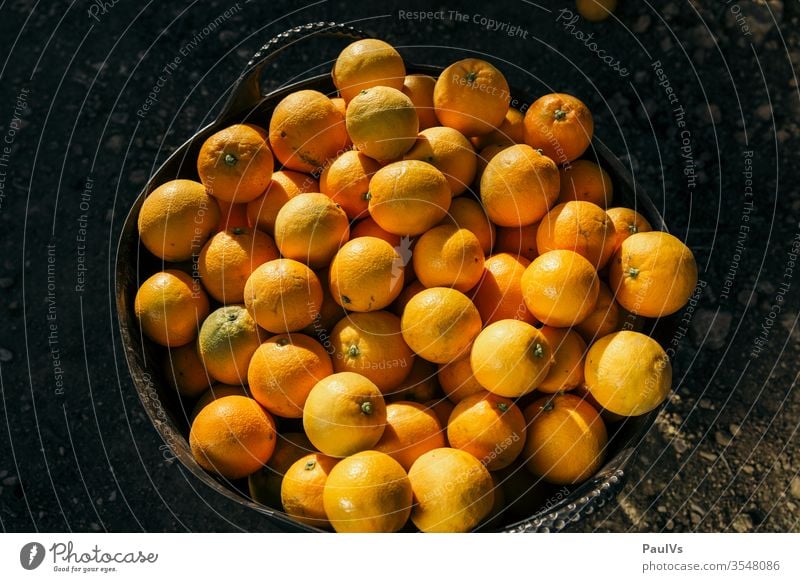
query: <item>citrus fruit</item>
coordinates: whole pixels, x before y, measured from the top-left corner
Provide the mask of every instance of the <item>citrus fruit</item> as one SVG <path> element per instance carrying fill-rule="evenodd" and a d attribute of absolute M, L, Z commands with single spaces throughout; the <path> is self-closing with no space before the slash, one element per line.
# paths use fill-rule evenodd
<path fill-rule="evenodd" d="M 320 185 L 312 176 L 298 172 L 287 170 L 273 172 L 272 178 L 264 194 L 247 204 L 247 215 L 249 224 L 273 236 L 275 220 L 280 209 L 288 200 L 302 193 L 320 192 Z"/>
<path fill-rule="evenodd" d="M 335 256 L 331 263 L 329 276 L 331 293 L 337 303 L 348 310 L 360 312 L 375 311 L 387 307 L 400 293 L 403 287 L 405 263 L 396 249 L 384 240 L 368 236 L 354 239 L 344 244 Z"/>
<path fill-rule="evenodd" d="M 383 435 L 373 449 L 387 454 L 397 461 L 407 472 L 419 456 L 429 451 L 446 446 L 445 439 L 441 424 L 433 411 L 421 404 L 408 401 L 399 401 L 387 405 L 387 422 Z"/>
<path fill-rule="evenodd" d="M 411 100 L 415 107 L 419 121 L 419 126 L 420 130 L 424 130 L 434 126 L 438 126 L 439 122 L 435 113 L 433 99 L 433 95 L 436 79 L 427 75 L 415 74 L 405 76 L 402 90 Z"/>
<path fill-rule="evenodd" d="M 405 78 L 405 67 L 401 56 L 392 46 L 385 42 L 377 39 L 363 39 L 352 43 L 342 50 L 335 63 L 332 72 L 333 82 L 343 99 L 348 103 L 356 97 L 361 91 L 378 86 L 387 86 L 398 90 L 402 88 Z"/>
<path fill-rule="evenodd" d="M 389 243 L 394 248 L 400 247 L 401 243 L 401 236 L 387 232 L 376 223 L 372 217 L 369 216 L 358 222 L 352 227 L 350 236 L 351 240 L 360 237 L 369 236 L 382 239 Z"/>
<path fill-rule="evenodd" d="M 210 376 L 220 382 L 228 384 L 245 384 L 247 380 L 247 373 L 251 358 L 261 341 L 259 335 L 258 327 L 243 305 L 228 305 L 220 308 L 211 313 L 203 323 L 198 336 L 198 353 Z"/>
<path fill-rule="evenodd" d="M 536 320 L 524 303 L 521 285 L 522 276 L 530 262 L 525 258 L 509 253 L 498 253 L 486 259 L 483 274 L 472 295 L 472 299 L 478 310 L 485 325 L 505 319 L 516 319 L 534 324 Z"/>
<path fill-rule="evenodd" d="M 340 205 L 324 194 L 318 193 L 304 193 L 296 196 L 284 204 L 278 213 L 275 223 L 275 241 L 281 253 L 284 257 L 305 263 L 315 269 L 327 266 L 341 245 L 349 239 L 349 223 L 347 215 Z"/>
<path fill-rule="evenodd" d="M 323 291 L 323 298 L 319 313 L 312 323 L 307 326 L 302 330 L 305 334 L 318 337 L 322 341 L 326 341 L 330 332 L 338 321 L 346 315 L 346 311 L 335 301 L 330 291 L 329 280 L 329 271 L 325 269 L 316 272 Z"/>
<path fill-rule="evenodd" d="M 606 211 L 607 215 L 611 221 L 613 230 L 615 235 L 613 246 L 613 251 L 616 252 L 624 241 L 629 237 L 640 232 L 649 232 L 653 230 L 649 222 L 639 213 L 632 209 L 623 207 L 610 208 Z"/>
<path fill-rule="evenodd" d="M 437 369 L 436 365 L 418 356 L 414 356 L 413 363 L 410 373 L 392 394 L 387 395 L 393 401 L 410 401 L 419 403 L 423 403 L 440 396 L 441 391 L 437 375 Z"/>
<path fill-rule="evenodd" d="M 250 398 L 250 395 L 245 387 L 241 385 L 236 385 L 214 384 L 199 397 L 192 409 L 190 419 L 196 418 L 200 411 L 210 403 L 226 396 L 242 396 Z"/>
<path fill-rule="evenodd" d="M 572 390 L 584 382 L 584 360 L 587 347 L 585 342 L 577 332 L 571 329 L 544 326 L 539 330 L 547 340 L 552 350 L 552 362 L 548 374 L 537 387 L 538 391 L 545 393 L 552 393 Z"/>
<path fill-rule="evenodd" d="M 584 201 L 571 201 L 559 204 L 550 210 L 540 222 L 537 232 L 537 250 L 542 254 L 552 250 L 564 249 L 574 251 L 583 256 L 597 269 L 603 268 L 613 253 L 613 243 L 614 239 L 611 222 L 603 209 L 593 203 Z"/>
<path fill-rule="evenodd" d="M 577 98 L 567 94 L 552 93 L 541 97 L 534 102 L 526 112 L 524 122 L 525 143 L 536 149 L 541 149 L 544 154 L 559 165 L 568 163 L 580 157 L 587 149 L 592 139 L 594 126 L 591 113 L 586 105 Z"/>
<path fill-rule="evenodd" d="M 311 453 L 302 457 L 289 467 L 282 480 L 280 497 L 282 506 L 287 515 L 302 523 L 319 528 L 325 528 L 329 526 L 323 503 L 323 492 L 329 475 L 339 460 L 320 453 Z"/>
<path fill-rule="evenodd" d="M 586 342 L 591 343 L 600 338 L 619 329 L 621 318 L 620 309 L 611 292 L 605 283 L 600 282 L 597 301 L 594 310 L 582 321 L 578 324 L 574 328 L 582 337 Z"/>
<path fill-rule="evenodd" d="M 504 143 L 502 144 L 491 144 L 479 150 L 477 157 L 475 180 L 475 184 L 479 187 L 485 169 L 488 164 L 497 154 L 515 144 Z"/>
<path fill-rule="evenodd" d="M 440 426 L 445 427 L 454 408 L 454 403 L 444 397 L 443 399 L 433 399 L 424 403 L 425 408 L 432 411 L 438 419 Z M 446 442 L 446 432 L 443 432 L 443 436 Z M 445 441 L 445 447 L 448 446 Z"/>
<path fill-rule="evenodd" d="M 580 15 L 587 20 L 593 22 L 601 21 L 607 19 L 616 8 L 617 4 L 617 0 L 576 0 L 576 6 Z"/>
<path fill-rule="evenodd" d="M 165 359 L 164 365 L 165 375 L 171 386 L 182 396 L 189 398 L 196 398 L 210 387 L 210 379 L 197 353 L 196 345 L 192 342 L 179 347 L 170 349 Z"/>
<path fill-rule="evenodd" d="M 136 294 L 134 302 L 134 312 L 145 336 L 158 344 L 169 347 L 177 347 L 187 344 L 196 338 L 199 327 L 209 312 L 209 300 L 199 283 L 187 274 L 178 270 L 166 270 L 154 274 L 142 283 Z"/>
<path fill-rule="evenodd" d="M 434 227 L 421 235 L 416 244 L 412 255 L 414 270 L 420 282 L 427 287 L 452 287 L 463 292 L 472 288 L 481 278 L 484 268 L 484 256 L 480 241 L 470 230 L 447 224 Z"/>
<path fill-rule="evenodd" d="M 456 404 L 467 397 L 485 390 L 473 375 L 469 354 L 447 364 L 440 364 L 438 370 L 438 376 L 439 382 L 445 394 L 450 401 Z"/>
<path fill-rule="evenodd" d="M 613 184 L 609 175 L 601 166 L 588 160 L 579 159 L 566 166 L 560 167 L 560 191 L 558 202 L 563 203 L 571 201 L 584 201 L 593 203 L 603 208 L 607 208 L 611 202 L 613 195 Z"/>
<path fill-rule="evenodd" d="M 524 114 L 519 110 L 513 107 L 509 107 L 504 119 L 498 128 L 487 134 L 474 137 L 471 140 L 477 149 L 481 150 L 491 145 L 512 145 L 518 143 L 524 143 Z"/>
<path fill-rule="evenodd" d="M 471 143 L 458 131 L 451 128 L 438 126 L 425 129 L 420 132 L 414 145 L 404 156 L 404 160 L 416 160 L 428 162 L 441 171 L 447 180 L 452 196 L 458 196 L 464 192 L 474 179 L 477 165 L 476 153 Z"/>
<path fill-rule="evenodd" d="M 385 86 L 377 86 L 360 91 L 349 103 L 346 112 L 346 127 L 355 147 L 365 155 L 375 160 L 384 161 L 396 160 L 405 154 L 415 143 L 419 127 L 416 110 L 410 98 L 397 89 Z"/>
<path fill-rule="evenodd" d="M 490 222 L 483 208 L 478 201 L 465 197 L 459 197 L 452 201 L 447 215 L 441 224 L 451 224 L 470 231 L 478 238 L 484 255 L 490 254 L 494 243 L 495 235 L 495 228 L 494 224 Z"/>
<path fill-rule="evenodd" d="M 534 260 L 538 255 L 536 240 L 537 232 L 539 223 L 522 227 L 497 227 L 496 234 L 495 253 L 508 253 L 512 255 L 517 255 L 530 261 Z"/>
<path fill-rule="evenodd" d="M 250 495 L 253 500 L 266 506 L 277 509 L 281 507 L 281 485 L 286 471 L 299 459 L 313 452 L 313 447 L 304 433 L 290 433 L 277 434 L 275 448 L 268 462 L 257 471 L 248 476 L 248 488 Z"/>
<path fill-rule="evenodd" d="M 346 213 L 349 219 L 353 220 L 367 216 L 367 212 L 369 196 L 369 183 L 372 175 L 382 167 L 379 163 L 360 152 L 351 150 L 345 152 L 326 166 L 320 177 L 320 191 L 339 204 Z"/>

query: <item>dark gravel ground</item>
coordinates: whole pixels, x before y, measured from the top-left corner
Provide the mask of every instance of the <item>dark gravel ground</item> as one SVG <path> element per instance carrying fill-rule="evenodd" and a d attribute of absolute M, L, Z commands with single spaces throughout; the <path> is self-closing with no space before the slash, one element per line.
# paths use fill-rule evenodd
<path fill-rule="evenodd" d="M 399 47 L 408 60 L 442 65 L 477 51 L 499 64 L 511 82 L 533 96 L 551 88 L 580 95 L 594 111 L 597 135 L 623 159 L 663 212 L 670 227 L 695 250 L 706 285 L 674 360 L 677 391 L 642 445 L 618 503 L 573 528 L 584 531 L 800 531 L 800 390 L 796 389 L 798 346 L 798 247 L 800 203 L 798 160 L 800 106 L 796 73 L 800 57 L 800 4 L 795 0 L 623 2 L 616 19 L 595 25 L 580 20 L 569 29 L 557 10 L 572 3 L 538 2 L 451 3 L 435 7 L 467 14 L 468 22 L 407 20 L 398 13 L 420 7 L 380 2 L 320 2 L 307 7 L 281 2 L 39 3 L 20 0 L 0 5 L 0 35 L 4 58 L 0 98 L 0 228 L 3 232 L 0 265 L 0 385 L 3 406 L 0 421 L 0 528 L 7 531 L 145 531 L 270 530 L 263 518 L 215 494 L 174 462 L 163 459 L 160 440 L 137 398 L 120 347 L 114 311 L 113 266 L 116 243 L 126 212 L 156 166 L 212 117 L 241 68 L 262 42 L 289 27 L 316 20 L 355 22 Z M 342 44 L 316 42 L 291 52 L 266 75 L 271 88 L 335 57 Z M 476 13 L 521 28 L 520 37 L 487 30 L 471 20 Z M 162 78 L 157 104 L 141 117 L 136 114 L 175 56 L 182 60 Z M 601 62 L 593 49 L 602 50 L 628 74 Z M 576 30 L 595 35 L 588 43 L 575 37 Z"/>

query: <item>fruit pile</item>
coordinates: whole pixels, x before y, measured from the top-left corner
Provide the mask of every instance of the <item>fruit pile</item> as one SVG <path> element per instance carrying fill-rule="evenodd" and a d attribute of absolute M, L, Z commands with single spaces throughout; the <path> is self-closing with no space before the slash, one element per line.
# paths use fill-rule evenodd
<path fill-rule="evenodd" d="M 143 282 L 134 301 L 143 336 L 166 348 L 165 373 L 191 410 L 189 441 L 195 460 L 208 471 L 228 480 L 247 479 L 252 497 L 304 523 L 341 532 L 391 532 L 414 527 L 426 532 L 465 532 L 499 515 L 525 517 L 543 503 L 537 483 L 576 485 L 593 475 L 603 462 L 608 439 L 606 423 L 650 412 L 666 398 L 671 386 L 671 363 L 659 343 L 639 331 L 643 320 L 679 311 L 693 292 L 698 272 L 691 251 L 672 235 L 655 231 L 636 210 L 613 206 L 613 183 L 605 170 L 585 156 L 593 135 L 593 117 L 583 101 L 566 94 L 545 94 L 523 112 L 511 107 L 509 87 L 502 73 L 486 60 L 466 59 L 448 66 L 438 78 L 407 74 L 400 54 L 385 42 L 372 39 L 352 43 L 338 56 L 332 74 L 338 97 L 311 90 L 295 91 L 276 104 L 267 128 L 254 123 L 233 125 L 207 138 L 196 161 L 199 180 L 175 180 L 159 186 L 145 199 L 137 222 L 142 245 L 169 265 Z"/>

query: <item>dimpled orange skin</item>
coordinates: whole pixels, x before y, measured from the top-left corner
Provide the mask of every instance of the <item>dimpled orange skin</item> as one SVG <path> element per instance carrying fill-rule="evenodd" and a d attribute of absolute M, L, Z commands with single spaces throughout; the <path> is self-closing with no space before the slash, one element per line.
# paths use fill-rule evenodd
<path fill-rule="evenodd" d="M 364 154 L 375 160 L 386 161 L 398 159 L 411 149 L 416 141 L 419 130 L 419 124 L 415 107 L 409 98 L 399 90 L 383 86 L 377 86 L 362 91 L 349 102 L 346 113 L 346 125 L 347 131 L 355 147 Z"/>
<path fill-rule="evenodd" d="M 498 227 L 496 231 L 496 242 L 494 248 L 495 253 L 508 253 L 512 255 L 517 255 L 532 262 L 539 254 L 537 248 L 536 239 L 539 223 L 536 224 L 519 228 L 511 227 Z"/>
<path fill-rule="evenodd" d="M 287 515 L 302 523 L 319 528 L 329 528 L 330 524 L 325 513 L 323 502 L 323 493 L 328 476 L 339 460 L 319 453 L 311 453 L 302 457 L 292 464 L 286 472 L 281 485 L 281 504 Z"/>
<path fill-rule="evenodd" d="M 197 347 L 199 356 L 203 361 L 210 376 L 222 383 L 233 385 L 246 383 L 248 368 L 252 355 L 261 343 L 261 334 L 255 322 L 243 305 L 225 305 L 212 312 L 203 323 L 198 336 Z"/>
<path fill-rule="evenodd" d="M 375 174 L 370 183 L 369 212 L 376 223 L 388 232 L 403 236 L 413 236 L 421 234 L 440 222 L 446 215 L 451 203 L 451 192 L 446 179 L 442 173 L 430 164 L 416 160 L 407 160 L 389 164 Z"/>
<path fill-rule="evenodd" d="M 269 184 L 274 167 L 273 155 L 269 148 L 267 132 L 260 127 L 250 124 L 237 124 L 226 128 L 210 136 L 203 144 L 198 155 L 197 168 L 199 176 L 208 193 L 223 201 L 235 203 L 247 203 L 261 195 Z"/>
<path fill-rule="evenodd" d="M 434 363 L 443 364 L 454 360 L 465 354 L 480 331 L 481 323 L 479 312 L 472 302 L 462 293 L 451 288 L 435 287 L 423 291 L 414 296 L 405 307 L 401 320 L 402 333 L 406 342 L 412 350 L 423 358 Z"/>
<path fill-rule="evenodd" d="M 565 250 L 554 250 L 541 255 L 531 262 L 522 277 L 521 283 L 523 298 L 527 307 L 538 320 L 553 327 L 570 327 L 580 323 L 594 310 L 599 292 L 599 279 L 595 270 L 588 260 L 573 251 Z"/>
<path fill-rule="evenodd" d="M 134 301 L 134 312 L 145 336 L 160 345 L 168 347 L 177 347 L 187 344 L 196 338 L 200 325 L 209 313 L 209 302 L 206 294 L 198 282 L 184 272 L 176 270 L 165 270 L 157 273 L 146 279 L 137 292 Z"/>
<path fill-rule="evenodd" d="M 581 335 L 586 342 L 591 343 L 600 338 L 619 329 L 621 322 L 621 315 L 619 306 L 613 296 L 606 283 L 600 282 L 598 297 L 595 308 L 583 321 L 576 325 L 574 329 Z"/>
<path fill-rule="evenodd" d="M 547 340 L 553 351 L 553 361 L 547 376 L 538 386 L 537 390 L 544 393 L 553 393 L 572 390 L 581 384 L 584 379 L 584 361 L 587 348 L 586 343 L 577 332 L 571 329 L 543 326 L 540 330 Z"/>
<path fill-rule="evenodd" d="M 371 177 L 382 167 L 378 162 L 359 152 L 352 150 L 344 153 L 327 165 L 320 176 L 320 191 L 329 197 L 335 202 L 341 205 L 350 220 L 367 217 L 369 184 Z"/>
<path fill-rule="evenodd" d="M 478 201 L 465 197 L 454 198 L 451 204 L 447 216 L 442 222 L 442 224 L 451 224 L 468 230 L 474 234 L 480 242 L 484 255 L 488 256 L 491 252 L 494 242 L 496 230 L 494 224 L 490 222 L 483 208 Z"/>
<path fill-rule="evenodd" d="M 404 276 L 404 262 L 397 250 L 384 240 L 374 237 L 359 237 L 344 244 L 332 261 L 330 268 L 329 279 L 331 294 L 338 304 L 350 311 L 364 312 L 381 310 L 391 304 L 403 290 Z"/>
<path fill-rule="evenodd" d="M 475 178 L 475 184 L 479 186 L 485 169 L 488 164 L 497 154 L 515 144 L 506 143 L 504 144 L 491 144 L 479 150 L 477 157 L 477 162 Z"/>
<path fill-rule="evenodd" d="M 402 465 L 407 472 L 416 459 L 428 451 L 446 446 L 445 434 L 435 413 L 422 404 L 408 401 L 400 401 L 387 405 L 387 424 L 381 439 L 375 446 L 375 450 L 388 454 Z"/>
<path fill-rule="evenodd" d="M 563 166 L 559 169 L 561 186 L 558 202 L 562 203 L 575 200 L 591 202 L 603 208 L 607 208 L 611 203 L 613 196 L 613 184 L 609 175 L 602 167 L 592 161 L 579 159 L 574 161 L 568 166 Z"/>
<path fill-rule="evenodd" d="M 460 196 L 472 182 L 475 176 L 477 165 L 476 153 L 470 141 L 455 129 L 446 127 L 432 127 L 420 132 L 414 145 L 404 156 L 405 160 L 413 159 L 428 162 L 441 171 L 447 180 L 453 196 Z"/>
<path fill-rule="evenodd" d="M 403 85 L 402 91 L 410 98 L 416 109 L 419 121 L 419 127 L 421 131 L 439 125 L 439 121 L 436 117 L 433 100 L 433 95 L 436 79 L 427 75 L 415 74 L 406 76 Z"/>
<path fill-rule="evenodd" d="M 452 64 L 441 73 L 434 88 L 434 103 L 436 115 L 441 125 L 453 128 L 470 137 L 490 133 L 502 124 L 509 107 L 510 93 L 508 83 L 503 75 L 496 67 L 481 59 L 467 58 Z"/>
<path fill-rule="evenodd" d="M 250 394 L 244 386 L 238 385 L 233 386 L 222 384 L 214 384 L 199 397 L 192 409 L 190 419 L 193 421 L 197 416 L 208 404 L 226 396 L 243 396 L 251 399 Z"/>
<path fill-rule="evenodd" d="M 525 143 L 536 149 L 541 149 L 544 154 L 560 165 L 577 159 L 585 152 L 591 141 L 594 127 L 591 113 L 584 103 L 571 95 L 560 93 L 553 93 L 541 97 L 532 104 L 525 114 Z"/>
<path fill-rule="evenodd" d="M 427 287 L 451 287 L 464 293 L 475 286 L 484 272 L 484 256 L 479 239 L 469 230 L 452 225 L 440 225 L 429 230 L 419 237 L 412 255 L 414 270 L 420 282 Z"/>
<path fill-rule="evenodd" d="M 316 275 L 306 265 L 290 259 L 276 259 L 260 266 L 252 273 L 245 286 L 245 305 L 253 318 L 259 326 L 273 333 L 282 333 L 300 330 L 313 322 L 320 310 L 323 298 L 322 287 Z"/>
<path fill-rule="evenodd" d="M 440 384 L 448 399 L 455 404 L 457 404 L 467 397 L 485 390 L 474 376 L 471 366 L 469 354 L 465 356 L 447 364 L 443 364 L 439 365 L 438 376 Z"/>
<path fill-rule="evenodd" d="M 611 222 L 615 237 L 612 251 L 616 252 L 624 241 L 631 236 L 640 232 L 651 232 L 653 229 L 649 222 L 639 213 L 632 209 L 623 207 L 615 207 L 607 210 L 606 212 Z"/>
<path fill-rule="evenodd" d="M 696 286 L 698 277 L 697 267 L 692 251 L 677 238 L 665 232 L 655 231 L 634 234 L 623 242 L 611 261 L 609 272 L 609 287 L 613 291 L 618 302 L 631 313 L 653 318 L 665 316 L 677 312 L 687 303 Z"/>
<path fill-rule="evenodd" d="M 401 236 L 390 233 L 381 228 L 372 218 L 368 216 L 354 225 L 351 229 L 351 240 L 360 237 L 369 236 L 379 238 L 387 242 L 393 247 L 399 247 L 401 244 Z"/>
<path fill-rule="evenodd" d="M 348 240 L 350 235 L 348 217 L 343 209 L 326 195 L 319 193 L 299 194 L 287 202 L 280 210 L 275 222 L 275 242 L 284 257 L 302 262 L 315 269 L 319 269 L 327 266 L 341 245 Z"/>
<path fill-rule="evenodd" d="M 598 270 L 606 264 L 613 253 L 614 236 L 611 222 L 604 210 L 595 204 L 584 201 L 572 201 L 556 205 L 542 220 L 537 231 L 537 249 L 540 254 L 559 249 L 571 250 L 583 256 Z"/>
<path fill-rule="evenodd" d="M 522 257 L 508 253 L 498 253 L 486 259 L 483 275 L 472 294 L 472 299 L 481 314 L 481 318 L 485 325 L 505 319 L 517 319 L 535 325 L 536 320 L 524 303 L 521 285 L 522 276 L 531 261 Z"/>
<path fill-rule="evenodd" d="M 519 144 L 507 148 L 495 155 L 487 165 L 480 182 L 480 196 L 490 220 L 499 226 L 510 227 L 518 227 L 530 225 L 540 221 L 557 199 L 560 186 L 558 168 L 552 160 L 525 144 Z"/>
<path fill-rule="evenodd" d="M 273 173 L 272 179 L 263 195 L 247 204 L 247 217 L 250 225 L 273 236 L 275 220 L 279 211 L 288 200 L 302 193 L 320 192 L 320 185 L 312 176 L 289 170 L 282 170 Z"/>
<path fill-rule="evenodd" d="M 164 365 L 165 376 L 172 387 L 182 396 L 189 398 L 196 398 L 210 387 L 210 379 L 197 353 L 196 345 L 192 342 L 183 346 L 171 349 L 165 358 Z"/>
<path fill-rule="evenodd" d="M 562 394 L 543 398 L 529 405 L 523 413 L 528 424 L 526 445 L 523 453 L 528 471 L 550 483 L 562 485 L 576 484 L 584 481 L 596 472 L 602 463 L 608 439 L 604 423 L 598 412 L 588 403 L 573 394 Z"/>
<path fill-rule="evenodd" d="M 399 90 L 403 88 L 405 78 L 405 67 L 401 56 L 394 47 L 385 42 L 378 39 L 363 39 L 352 43 L 343 49 L 336 60 L 332 72 L 333 82 L 347 104 L 362 91 L 377 86 L 387 86 Z"/>

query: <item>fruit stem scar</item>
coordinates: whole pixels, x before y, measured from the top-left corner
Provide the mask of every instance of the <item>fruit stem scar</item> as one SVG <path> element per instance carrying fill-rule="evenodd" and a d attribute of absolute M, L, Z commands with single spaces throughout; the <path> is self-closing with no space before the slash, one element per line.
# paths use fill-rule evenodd
<path fill-rule="evenodd" d="M 467 83 L 470 84 L 474 83 L 477 77 L 477 73 L 473 71 L 471 71 L 466 74 L 465 78 Z"/>
<path fill-rule="evenodd" d="M 344 303 L 348 304 L 352 303 L 351 302 L 350 298 L 344 295 L 342 295 L 341 298 Z"/>
<path fill-rule="evenodd" d="M 316 462 L 312 460 L 309 460 L 305 465 L 305 470 L 311 470 L 315 468 Z"/>
<path fill-rule="evenodd" d="M 241 235 L 245 233 L 245 229 L 241 227 L 233 227 L 232 229 L 232 233 L 235 235 Z"/>
<path fill-rule="evenodd" d="M 628 272 L 629 276 L 633 279 L 636 279 L 639 273 L 639 269 L 638 269 L 634 267 L 630 267 Z"/>
<path fill-rule="evenodd" d="M 502 412 L 504 413 L 508 411 L 508 406 L 504 403 L 501 402 L 497 404 L 497 408 Z"/>
<path fill-rule="evenodd" d="M 552 399 L 545 403 L 542 409 L 544 412 L 548 412 L 554 409 L 554 404 L 552 400 Z"/>
<path fill-rule="evenodd" d="M 224 163 L 229 166 L 232 166 L 236 165 L 237 161 L 238 161 L 236 157 L 230 153 L 226 153 L 223 159 Z"/>
<path fill-rule="evenodd" d="M 367 415 L 371 415 L 373 411 L 373 407 L 372 402 L 368 401 L 366 401 L 361 404 L 361 409 L 362 413 Z"/>
<path fill-rule="evenodd" d="M 542 345 L 538 342 L 533 345 L 533 354 L 535 357 L 540 358 L 544 356 L 544 349 Z"/>
<path fill-rule="evenodd" d="M 554 119 L 558 121 L 562 120 L 566 117 L 567 113 L 561 109 L 557 109 L 554 113 Z"/>
<path fill-rule="evenodd" d="M 638 233 L 638 229 L 637 225 L 632 223 L 628 227 L 628 229 L 631 234 L 635 234 Z"/>
<path fill-rule="evenodd" d="M 359 347 L 355 345 L 351 345 L 347 352 L 349 357 L 353 358 L 357 357 L 360 353 Z"/>
<path fill-rule="evenodd" d="M 277 340 L 278 347 L 279 346 L 285 346 L 289 344 L 289 342 L 288 338 L 281 338 Z"/>
<path fill-rule="evenodd" d="M 367 191 L 363 196 L 363 199 L 367 201 L 371 200 L 372 196 L 371 192 Z"/>

